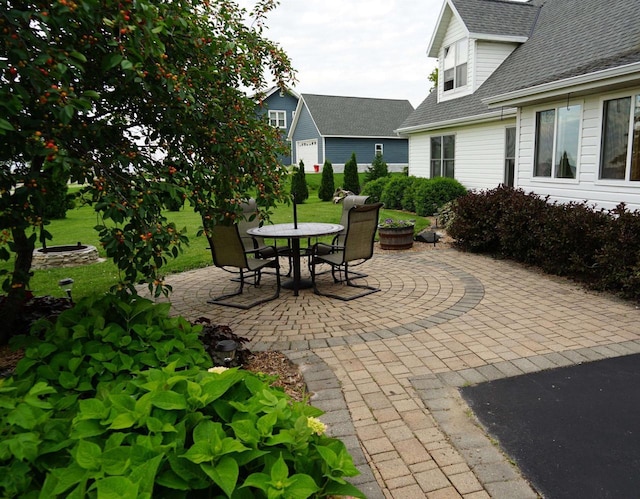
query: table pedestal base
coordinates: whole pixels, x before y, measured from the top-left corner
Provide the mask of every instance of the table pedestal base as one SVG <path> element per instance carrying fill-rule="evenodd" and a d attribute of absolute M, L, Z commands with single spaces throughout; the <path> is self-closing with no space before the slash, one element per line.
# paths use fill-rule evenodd
<path fill-rule="evenodd" d="M 301 278 L 298 287 L 298 289 L 308 289 L 312 287 L 312 283 L 311 279 Z M 293 279 L 290 279 L 282 283 L 281 287 L 286 289 L 293 290 L 295 289 L 295 284 Z"/>

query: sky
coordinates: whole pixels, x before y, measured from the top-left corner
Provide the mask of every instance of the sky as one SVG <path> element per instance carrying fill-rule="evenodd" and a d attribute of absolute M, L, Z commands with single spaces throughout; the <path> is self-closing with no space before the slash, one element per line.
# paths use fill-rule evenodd
<path fill-rule="evenodd" d="M 296 71 L 297 84 L 292 88 L 298 93 L 409 100 L 415 109 L 427 97 L 431 85 L 427 78 L 436 65 L 436 59 L 428 58 L 426 52 L 444 0 L 281 0 L 279 6 L 267 16 L 265 36 L 280 45 L 289 56 Z M 241 6 L 251 10 L 255 0 L 238 0 Z"/>

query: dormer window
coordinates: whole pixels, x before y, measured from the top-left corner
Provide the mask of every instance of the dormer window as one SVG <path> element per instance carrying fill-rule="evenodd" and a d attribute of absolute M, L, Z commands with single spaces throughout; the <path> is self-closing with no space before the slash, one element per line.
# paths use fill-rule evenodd
<path fill-rule="evenodd" d="M 467 71 L 468 49 L 468 39 L 465 38 L 450 45 L 444 49 L 444 92 L 467 86 Z"/>

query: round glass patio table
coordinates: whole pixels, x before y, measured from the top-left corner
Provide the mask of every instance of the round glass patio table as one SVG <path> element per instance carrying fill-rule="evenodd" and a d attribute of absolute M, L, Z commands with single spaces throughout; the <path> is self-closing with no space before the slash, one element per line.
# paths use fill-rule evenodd
<path fill-rule="evenodd" d="M 294 296 L 298 296 L 299 289 L 311 288 L 311 281 L 301 279 L 301 262 L 300 239 L 336 234 L 342 231 L 344 228 L 341 224 L 310 222 L 301 222 L 296 224 L 292 223 L 265 225 L 261 227 L 253 228 L 247 230 L 247 234 L 254 236 L 273 239 L 288 239 L 291 244 L 291 254 L 293 262 L 293 279 L 282 284 L 284 288 L 294 290 Z"/>

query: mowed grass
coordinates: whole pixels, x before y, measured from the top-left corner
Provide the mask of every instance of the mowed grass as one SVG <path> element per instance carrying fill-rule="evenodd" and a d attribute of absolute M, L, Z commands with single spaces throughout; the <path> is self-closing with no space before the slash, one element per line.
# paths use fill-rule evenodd
<path fill-rule="evenodd" d="M 103 293 L 119 281 L 117 267 L 109 260 L 100 263 L 84 266 L 43 270 L 35 270 L 31 283 L 31 288 L 35 295 L 64 296 L 58 285 L 58 281 L 66 277 L 74 278 L 73 295 L 76 299 L 96 293 Z M 185 228 L 190 241 L 178 258 L 169 260 L 164 269 L 165 274 L 175 273 L 212 265 L 211 255 L 206 238 L 195 236 L 202 224 L 199 215 L 188 205 L 178 212 L 166 212 L 168 219 L 176 224 L 179 229 Z M 54 238 L 47 245 L 61 245 L 81 243 L 97 246 L 102 259 L 106 256 L 98 241 L 97 232 L 92 228 L 100 222 L 92 207 L 85 206 L 68 211 L 65 219 L 52 221 L 47 228 Z M 339 224 L 343 205 L 319 201 L 317 194 L 321 174 L 307 173 L 306 177 L 309 190 L 309 199 L 297 206 L 298 222 L 319 221 Z M 411 213 L 382 209 L 380 218 L 416 219 L 416 230 L 420 231 L 429 225 L 429 220 Z M 274 223 L 282 223 L 293 222 L 293 205 L 282 204 L 277 207 L 270 220 Z M 0 269 L 13 270 L 13 260 L 6 262 L 0 262 Z M 334 174 L 335 186 L 342 186 L 343 174 Z M 364 181 L 361 175 L 361 186 Z"/>

